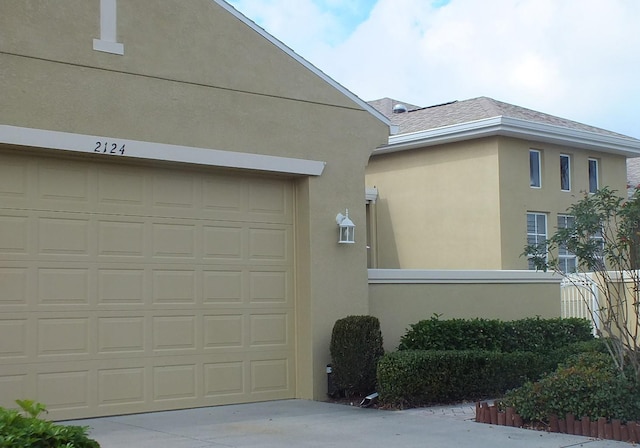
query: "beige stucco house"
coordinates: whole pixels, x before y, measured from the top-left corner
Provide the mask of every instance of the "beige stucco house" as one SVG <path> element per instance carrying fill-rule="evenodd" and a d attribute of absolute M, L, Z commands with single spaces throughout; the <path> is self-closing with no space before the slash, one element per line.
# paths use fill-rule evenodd
<path fill-rule="evenodd" d="M 347 209 L 356 226 L 365 222 L 364 170 L 372 150 L 388 142 L 389 120 L 298 56 L 221 0 L 55 0 L 11 0 L 0 2 L 0 324 L 0 406 L 11 406 L 16 398 L 31 398 L 47 404 L 52 419 L 63 419 L 298 397 L 311 399 L 325 397 L 329 338 L 335 320 L 350 314 L 367 314 L 368 299 L 365 240 L 339 246 L 336 214 Z"/>
<path fill-rule="evenodd" d="M 605 130 L 483 97 L 423 108 L 387 98 L 370 103 L 388 117 L 397 130 L 386 145 L 374 151 L 366 171 L 366 183 L 368 188 L 369 266 L 377 268 L 430 269 L 481 269 L 514 270 L 529 268 L 528 260 L 520 256 L 526 243 L 540 241 L 571 220 L 566 214 L 567 208 L 585 193 L 606 186 L 626 194 L 626 158 L 640 156 L 640 140 Z M 576 259 L 571 254 L 562 254 L 562 263 L 570 270 Z"/>

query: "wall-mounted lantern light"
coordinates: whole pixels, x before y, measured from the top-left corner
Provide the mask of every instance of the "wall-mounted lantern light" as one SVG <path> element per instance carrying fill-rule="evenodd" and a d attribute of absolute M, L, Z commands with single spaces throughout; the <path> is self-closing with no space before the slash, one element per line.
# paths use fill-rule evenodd
<path fill-rule="evenodd" d="M 340 212 L 336 217 L 336 221 L 339 227 L 339 243 L 344 244 L 351 244 L 355 243 L 355 224 L 349 219 L 348 210 L 347 208 L 344 216 Z"/>

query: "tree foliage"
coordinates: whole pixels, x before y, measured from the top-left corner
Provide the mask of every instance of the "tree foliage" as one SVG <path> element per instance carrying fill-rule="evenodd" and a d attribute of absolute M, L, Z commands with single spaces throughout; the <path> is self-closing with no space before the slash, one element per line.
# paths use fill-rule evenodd
<path fill-rule="evenodd" d="M 523 254 L 532 259 L 536 269 L 546 271 L 553 270 L 564 276 L 567 282 L 577 285 L 587 280 L 593 284 L 598 301 L 592 301 L 590 289 L 578 288 L 588 307 L 600 335 L 604 336 L 610 353 L 620 373 L 624 375 L 627 366 L 632 368 L 636 378 L 640 379 L 640 348 L 638 344 L 640 329 L 639 295 L 640 285 L 639 267 L 640 257 L 640 189 L 636 189 L 632 196 L 627 198 L 621 196 L 614 190 L 605 187 L 593 194 L 586 194 L 568 209 L 566 213 L 574 217 L 571 227 L 557 229 L 551 237 L 541 244 L 525 246 Z M 578 273 L 562 272 L 559 268 L 558 249 L 565 249 L 578 256 Z"/>
<path fill-rule="evenodd" d="M 42 414 L 47 412 L 46 407 L 42 404 L 32 400 L 15 400 L 22 412 L 17 410 L 0 407 L 0 448 L 100 448 L 99 443 L 88 436 L 88 427 L 57 424 L 38 417 Z"/>
<path fill-rule="evenodd" d="M 640 390 L 637 382 L 619 375 L 610 358 L 604 353 L 585 352 L 571 357 L 552 373 L 535 382 L 527 382 L 520 388 L 509 391 L 501 401 L 501 408 L 514 407 L 526 421 L 547 421 L 551 415 L 563 416 L 569 413 L 579 416 L 587 416 L 594 421 L 601 417 L 631 421 L 640 418 Z"/>

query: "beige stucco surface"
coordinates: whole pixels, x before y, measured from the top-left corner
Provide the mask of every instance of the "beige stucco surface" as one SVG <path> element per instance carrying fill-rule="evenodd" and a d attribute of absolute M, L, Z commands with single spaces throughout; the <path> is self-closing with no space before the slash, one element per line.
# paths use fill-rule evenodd
<path fill-rule="evenodd" d="M 373 157 L 368 164 L 366 175 L 367 187 L 377 187 L 379 196 L 376 203 L 378 268 L 425 269 L 501 269 L 499 216 L 500 212 L 498 149 L 494 137 L 476 141 L 430 147 L 426 149 L 406 151 Z"/>
<path fill-rule="evenodd" d="M 377 187 L 379 198 L 375 206 L 376 234 L 376 268 L 431 269 L 527 269 L 527 260 L 520 256 L 527 241 L 526 214 L 532 212 L 547 213 L 547 235 L 552 235 L 557 225 L 557 214 L 564 214 L 569 206 L 581 198 L 588 186 L 588 158 L 599 160 L 600 186 L 608 186 L 624 195 L 626 190 L 626 159 L 622 156 L 506 137 L 490 137 L 372 156 L 366 171 L 367 187 Z M 542 157 L 542 188 L 531 188 L 529 184 L 529 149 L 541 150 Z M 560 154 L 571 155 L 571 192 L 560 190 Z"/>
<path fill-rule="evenodd" d="M 504 269 L 527 269 L 526 259 L 520 256 L 526 243 L 526 212 L 538 212 L 547 214 L 547 232 L 550 237 L 557 228 L 557 214 L 566 214 L 567 209 L 583 197 L 588 188 L 588 158 L 597 158 L 600 170 L 600 187 L 607 186 L 625 195 L 626 189 L 626 157 L 592 151 L 581 150 L 549 144 L 542 144 L 504 137 L 500 142 L 500 226 L 502 234 L 502 264 Z M 529 183 L 529 149 L 541 150 L 542 160 L 542 188 L 530 188 Z M 571 162 L 571 191 L 562 191 L 560 187 L 560 154 L 569 155 Z"/>
<path fill-rule="evenodd" d="M 510 320 L 539 316 L 543 318 L 560 317 L 560 287 L 558 283 L 522 283 L 514 284 L 495 282 L 497 283 L 439 284 L 369 284 L 370 313 L 380 320 L 385 350 L 391 351 L 396 349 L 402 336 L 411 325 L 421 320 L 428 319 L 437 314 L 442 319 L 465 318 L 463 319 L 480 318 Z"/>
<path fill-rule="evenodd" d="M 13 0 L 0 2 L 0 90 L 3 96 L 0 124 L 230 151 L 326 161 L 321 177 L 292 177 L 294 220 L 296 379 L 295 397 L 322 399 L 326 393 L 325 365 L 329 360 L 328 345 L 334 321 L 349 314 L 364 314 L 368 312 L 365 235 L 356 233 L 356 245 L 338 246 L 335 215 L 346 208 L 360 230 L 364 229 L 365 211 L 363 199 L 364 169 L 371 151 L 386 142 L 389 127 L 349 98 L 210 0 L 141 2 L 122 0 L 118 2 L 118 41 L 125 45 L 122 56 L 92 50 L 92 40 L 99 37 L 99 2 L 82 0 L 38 1 Z M 99 155 L 79 155 L 78 160 L 98 162 Z M 24 148 L 12 148 L 8 151 L 24 152 Z"/>

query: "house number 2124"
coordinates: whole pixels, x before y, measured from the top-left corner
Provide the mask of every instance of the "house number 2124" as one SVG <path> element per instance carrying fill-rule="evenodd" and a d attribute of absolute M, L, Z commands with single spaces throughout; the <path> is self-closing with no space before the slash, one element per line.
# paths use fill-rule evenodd
<path fill-rule="evenodd" d="M 121 144 L 114 142 L 100 141 L 95 142 L 94 152 L 98 153 L 120 155 L 124 155 L 125 151 L 125 144 Z"/>

